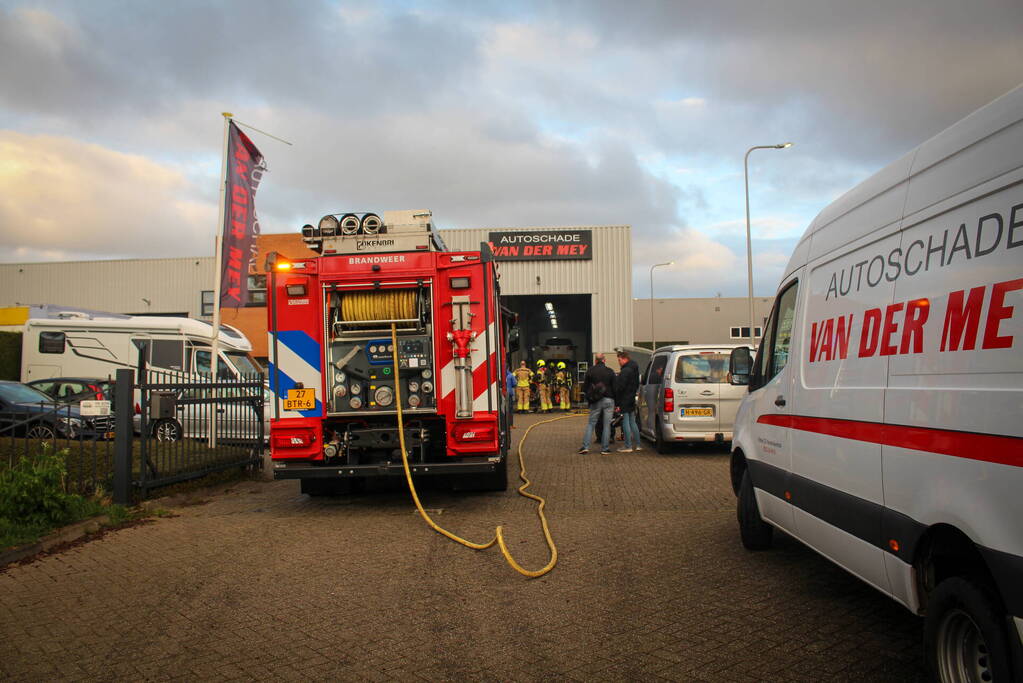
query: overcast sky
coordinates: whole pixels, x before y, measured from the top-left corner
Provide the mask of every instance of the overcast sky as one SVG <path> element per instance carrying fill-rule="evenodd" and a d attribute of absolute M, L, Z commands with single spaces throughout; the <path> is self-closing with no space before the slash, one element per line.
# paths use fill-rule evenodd
<path fill-rule="evenodd" d="M 7 262 L 211 255 L 216 222 L 223 112 L 295 143 L 290 147 L 250 132 L 270 166 L 256 201 L 264 232 L 291 232 L 329 212 L 429 208 L 440 228 L 631 224 L 633 231 L 634 297 L 647 297 L 650 264 L 674 259 L 677 265 L 657 272 L 657 296 L 742 296 L 746 289 L 743 156 L 748 146 L 793 141 L 792 149 L 753 152 L 750 173 L 756 292 L 771 295 L 793 245 L 817 212 L 852 186 L 977 108 L 1023 83 L 1023 0 L 792 0 L 481 2 L 104 1 L 0 2 L 0 260 Z"/>

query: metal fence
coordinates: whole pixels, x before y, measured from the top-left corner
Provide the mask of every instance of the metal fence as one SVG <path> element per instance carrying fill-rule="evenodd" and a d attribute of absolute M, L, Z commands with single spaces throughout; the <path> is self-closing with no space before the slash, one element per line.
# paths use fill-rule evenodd
<path fill-rule="evenodd" d="M 90 495 L 98 490 L 111 491 L 113 482 L 114 425 L 112 416 L 82 416 L 76 406 L 52 402 L 5 405 L 0 415 L 0 468 L 11 468 L 22 459 L 36 457 L 45 446 L 63 455 L 67 469 L 65 487 L 70 492 Z"/>
<path fill-rule="evenodd" d="M 225 378 L 215 382 L 207 377 L 147 369 L 141 362 L 137 370 L 118 369 L 110 415 L 83 416 L 77 404 L 44 403 L 4 406 L 0 413 L 0 469 L 12 467 L 22 459 L 38 457 L 45 445 L 62 454 L 67 465 L 66 490 L 87 496 L 98 491 L 112 492 L 115 502 L 127 504 L 148 497 L 153 489 L 235 467 L 254 467 L 260 465 L 269 431 L 263 377 Z"/>

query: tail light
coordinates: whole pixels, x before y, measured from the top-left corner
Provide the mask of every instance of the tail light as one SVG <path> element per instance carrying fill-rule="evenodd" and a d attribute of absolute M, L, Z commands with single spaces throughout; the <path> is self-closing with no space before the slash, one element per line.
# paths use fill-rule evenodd
<path fill-rule="evenodd" d="M 275 450 L 280 449 L 307 448 L 311 446 L 315 443 L 315 436 L 313 432 L 309 430 L 289 430 L 282 433 L 274 434 L 272 440 L 272 445 Z"/>
<path fill-rule="evenodd" d="M 663 411 L 666 413 L 670 413 L 674 411 L 674 396 L 673 389 L 669 388 L 664 388 L 664 394 Z"/>
<path fill-rule="evenodd" d="M 136 402 L 134 406 L 134 412 L 136 415 L 140 415 L 141 411 L 140 404 Z"/>

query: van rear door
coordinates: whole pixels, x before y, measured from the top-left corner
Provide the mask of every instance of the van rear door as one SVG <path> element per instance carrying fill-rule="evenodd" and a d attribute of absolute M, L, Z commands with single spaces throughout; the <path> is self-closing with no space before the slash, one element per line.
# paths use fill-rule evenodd
<path fill-rule="evenodd" d="M 720 431 L 719 399 L 721 385 L 727 374 L 729 356 L 719 351 L 706 350 L 702 351 L 683 352 L 677 356 L 674 372 L 673 385 L 678 393 L 675 400 L 676 411 L 671 417 L 677 431 L 703 432 L 712 434 Z"/>

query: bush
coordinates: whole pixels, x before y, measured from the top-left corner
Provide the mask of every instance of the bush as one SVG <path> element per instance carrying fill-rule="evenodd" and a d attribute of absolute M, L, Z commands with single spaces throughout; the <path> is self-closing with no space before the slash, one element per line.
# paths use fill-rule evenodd
<path fill-rule="evenodd" d="M 45 443 L 39 456 L 22 458 L 11 468 L 0 473 L 0 518 L 14 523 L 32 526 L 58 526 L 73 521 L 81 511 L 83 497 L 67 493 L 64 485 L 66 470 L 63 451 L 57 453 Z"/>

